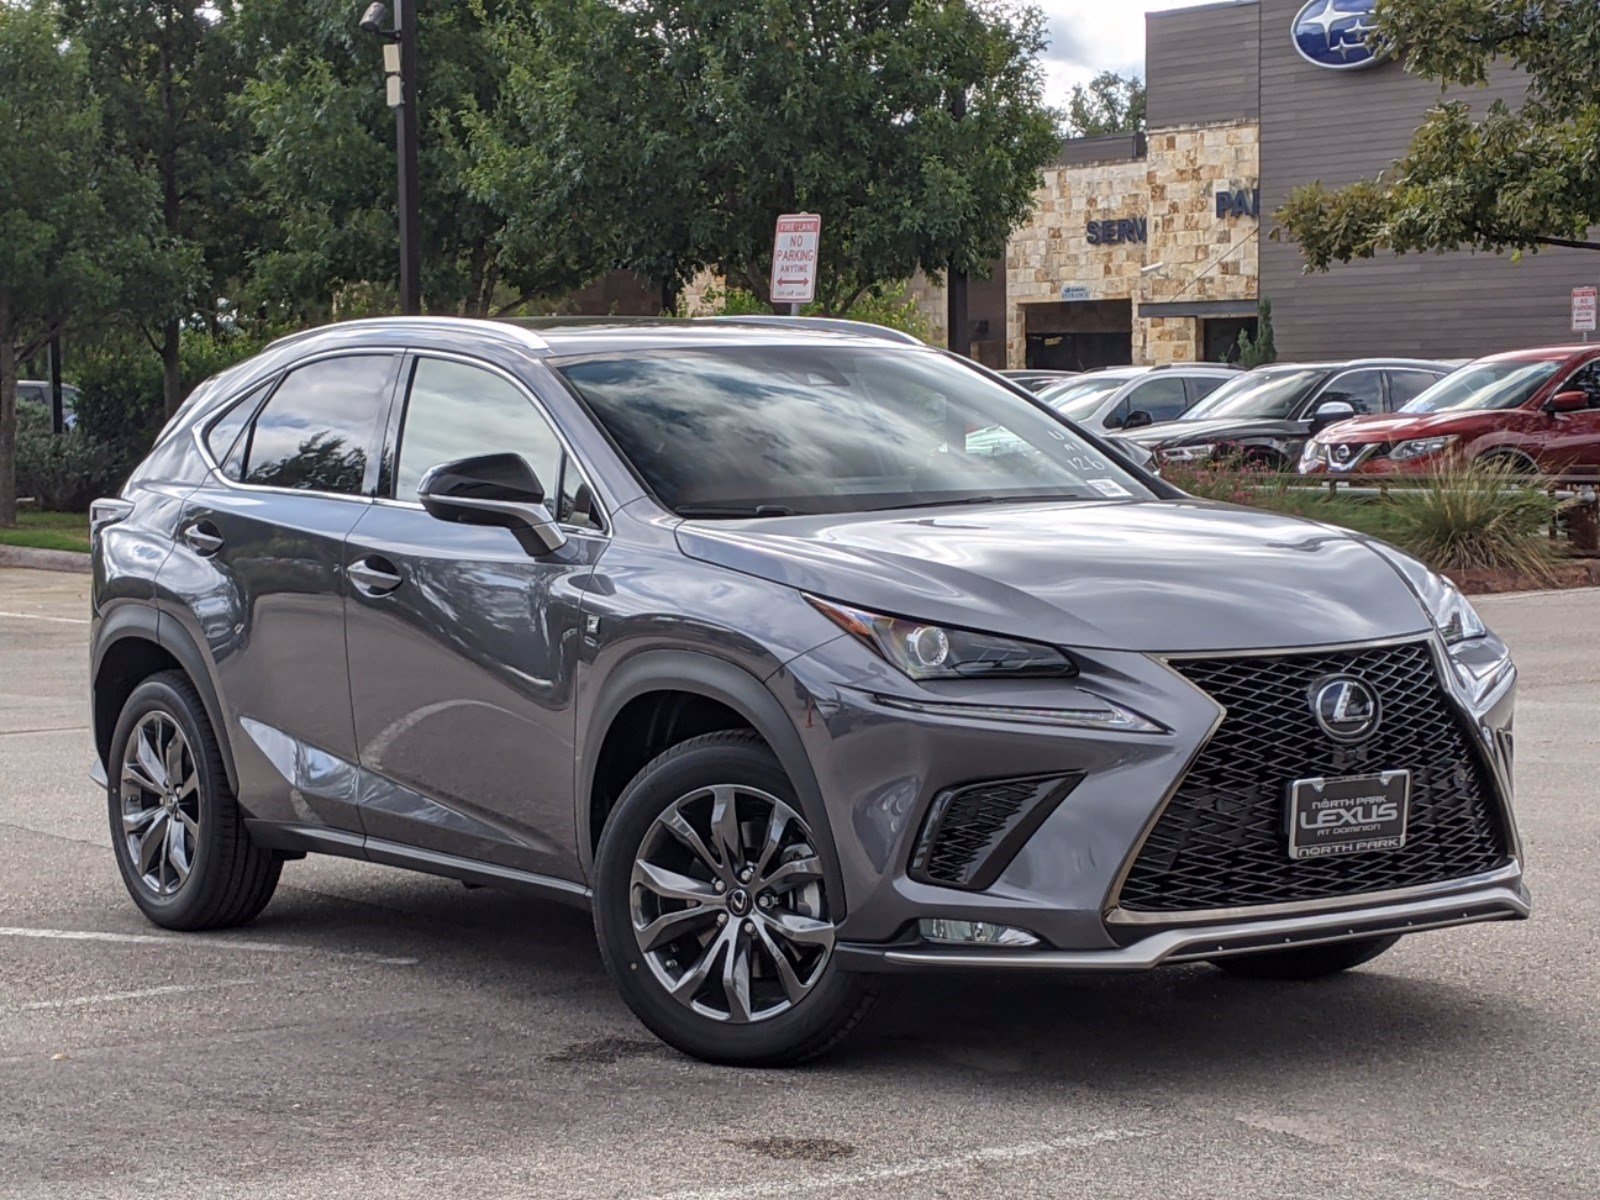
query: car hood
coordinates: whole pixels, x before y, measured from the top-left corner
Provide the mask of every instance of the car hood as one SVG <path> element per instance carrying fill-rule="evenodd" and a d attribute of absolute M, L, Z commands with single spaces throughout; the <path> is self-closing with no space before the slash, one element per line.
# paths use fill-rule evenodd
<path fill-rule="evenodd" d="M 1299 437 L 1305 434 L 1304 422 L 1279 419 L 1253 418 L 1213 418 L 1194 420 L 1180 420 L 1116 435 L 1152 449 L 1222 440 L 1232 437 Z"/>
<path fill-rule="evenodd" d="M 1067 646 L 1171 652 L 1273 648 L 1337 643 L 1424 633 L 1431 625 L 1418 600 L 1393 567 L 1357 536 L 1321 525 L 1257 510 L 1186 500 L 1044 503 L 681 524 L 676 533 L 682 552 L 696 559 L 876 611 Z"/>
<path fill-rule="evenodd" d="M 1389 414 L 1360 417 L 1329 426 L 1316 436 L 1324 444 L 1340 443 L 1351 444 L 1388 443 L 1427 437 L 1476 432 L 1497 415 L 1493 412 L 1479 411 L 1457 412 L 1444 411 L 1431 414 Z"/>

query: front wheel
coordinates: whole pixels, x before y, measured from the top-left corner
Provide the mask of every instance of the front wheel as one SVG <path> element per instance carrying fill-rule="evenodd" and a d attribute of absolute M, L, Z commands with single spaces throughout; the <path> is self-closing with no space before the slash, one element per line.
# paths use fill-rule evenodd
<path fill-rule="evenodd" d="M 814 833 L 802 815 L 792 786 L 770 749 L 752 732 L 718 732 L 691 739 L 653 760 L 624 791 L 605 828 L 596 856 L 595 922 L 602 955 L 615 984 L 636 1016 L 661 1039 L 687 1054 L 716 1063 L 756 1066 L 790 1065 L 826 1052 L 850 1032 L 876 1003 L 878 991 L 866 977 L 840 970 L 834 958 L 834 913 Z"/>
<path fill-rule="evenodd" d="M 1370 961 L 1389 949 L 1399 940 L 1398 935 L 1350 940 L 1327 944 L 1230 956 L 1212 960 L 1213 965 L 1231 975 L 1257 979 L 1284 980 L 1305 980 L 1323 977 L 1348 970 Z"/>

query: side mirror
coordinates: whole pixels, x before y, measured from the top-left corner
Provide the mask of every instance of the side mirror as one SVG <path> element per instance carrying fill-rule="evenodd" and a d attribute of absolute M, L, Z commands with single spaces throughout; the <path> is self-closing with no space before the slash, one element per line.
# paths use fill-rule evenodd
<path fill-rule="evenodd" d="M 1151 426 L 1155 423 L 1151 413 L 1144 410 L 1132 410 L 1125 419 L 1121 429 L 1129 430 Z"/>
<path fill-rule="evenodd" d="M 1590 406 L 1590 398 L 1586 392 L 1578 390 L 1570 390 L 1557 393 L 1544 403 L 1543 410 L 1550 415 L 1587 410 Z"/>
<path fill-rule="evenodd" d="M 418 488 L 419 499 L 427 513 L 439 520 L 481 526 L 501 527 L 510 530 L 527 554 L 537 557 L 558 551 L 568 540 L 544 503 L 544 488 L 521 455 L 501 453 L 463 459 L 435 467 L 424 476 Z"/>
<path fill-rule="evenodd" d="M 1354 406 L 1347 401 L 1330 399 L 1320 402 L 1312 415 L 1310 432 L 1314 434 L 1333 424 L 1353 418 L 1357 415 Z"/>

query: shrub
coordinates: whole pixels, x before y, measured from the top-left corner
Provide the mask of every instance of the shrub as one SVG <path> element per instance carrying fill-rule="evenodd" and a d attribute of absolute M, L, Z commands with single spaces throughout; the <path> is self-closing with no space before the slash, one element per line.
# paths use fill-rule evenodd
<path fill-rule="evenodd" d="M 1381 495 L 1356 495 L 1344 490 L 1333 494 L 1318 485 L 1292 477 L 1216 467 L 1185 471 L 1169 469 L 1163 473 L 1168 482 L 1197 497 L 1261 508 L 1343 527 L 1391 542 L 1437 570 L 1487 570 L 1515 572 L 1545 583 L 1553 579 L 1554 551 L 1546 534 L 1557 504 L 1544 492 L 1528 487 L 1504 469 L 1480 466 L 1430 477 L 1413 486 L 1395 485 Z"/>
<path fill-rule="evenodd" d="M 879 325 L 905 332 L 925 342 L 933 341 L 933 327 L 905 283 L 896 283 L 868 291 L 847 311 L 836 316 Z M 773 307 L 745 290 L 732 288 L 727 290 L 709 289 L 704 296 L 705 301 L 721 316 L 772 315 Z M 802 316 L 826 316 L 818 305 L 805 306 Z"/>
<path fill-rule="evenodd" d="M 83 512 L 93 498 L 117 491 L 125 474 L 114 449 L 79 426 L 58 435 L 52 433 L 48 416 L 37 412 L 20 413 L 16 451 L 17 495 L 33 497 L 41 510 Z"/>
<path fill-rule="evenodd" d="M 1519 481 L 1514 472 L 1502 467 L 1484 465 L 1432 477 L 1422 486 L 1393 493 L 1394 542 L 1437 570 L 1488 570 L 1517 572 L 1546 583 L 1553 579 L 1554 551 L 1546 532 L 1557 506 L 1550 496 Z"/>

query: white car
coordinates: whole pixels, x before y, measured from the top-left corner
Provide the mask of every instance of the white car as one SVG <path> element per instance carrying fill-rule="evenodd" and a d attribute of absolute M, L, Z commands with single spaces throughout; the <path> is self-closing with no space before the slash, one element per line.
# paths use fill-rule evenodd
<path fill-rule="evenodd" d="M 1060 414 L 1095 433 L 1144 427 L 1173 421 L 1226 382 L 1239 376 L 1238 368 L 1214 364 L 1177 364 L 1159 367 L 1112 367 L 1088 373 L 1040 391 L 1038 397 Z"/>

